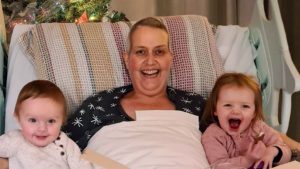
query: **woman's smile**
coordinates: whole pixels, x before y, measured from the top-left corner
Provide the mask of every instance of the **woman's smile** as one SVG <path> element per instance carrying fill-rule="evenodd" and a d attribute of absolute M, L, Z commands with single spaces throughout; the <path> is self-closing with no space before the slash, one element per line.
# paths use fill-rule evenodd
<path fill-rule="evenodd" d="M 141 72 L 144 76 L 151 77 L 157 77 L 157 75 L 158 75 L 160 71 L 157 69 L 154 69 L 150 70 L 142 70 Z"/>

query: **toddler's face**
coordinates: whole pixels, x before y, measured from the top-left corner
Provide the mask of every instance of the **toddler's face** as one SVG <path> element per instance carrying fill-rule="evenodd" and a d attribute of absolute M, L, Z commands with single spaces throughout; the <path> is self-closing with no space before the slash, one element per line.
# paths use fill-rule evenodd
<path fill-rule="evenodd" d="M 56 140 L 60 132 L 61 127 L 63 122 L 63 111 L 64 113 L 63 105 L 58 103 L 53 100 L 49 98 L 29 98 L 21 103 L 19 111 L 19 115 L 18 119 L 21 126 L 22 133 L 25 139 L 35 146 L 42 147 L 46 146 Z"/>
<path fill-rule="evenodd" d="M 218 118 L 220 125 L 227 133 L 231 135 L 235 135 L 239 134 L 243 132 L 250 126 L 251 122 L 255 116 L 255 96 L 252 90 L 248 88 L 244 87 L 240 87 L 234 86 L 226 85 L 221 88 L 218 98 L 216 110 L 214 113 Z"/>

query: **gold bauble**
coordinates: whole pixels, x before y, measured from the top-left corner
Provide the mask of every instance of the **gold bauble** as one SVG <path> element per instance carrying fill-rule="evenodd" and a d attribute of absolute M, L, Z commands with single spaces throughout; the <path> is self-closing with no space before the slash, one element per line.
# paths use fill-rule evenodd
<path fill-rule="evenodd" d="M 99 16 L 93 15 L 92 14 L 89 18 L 90 23 L 91 22 L 95 22 L 100 20 Z"/>

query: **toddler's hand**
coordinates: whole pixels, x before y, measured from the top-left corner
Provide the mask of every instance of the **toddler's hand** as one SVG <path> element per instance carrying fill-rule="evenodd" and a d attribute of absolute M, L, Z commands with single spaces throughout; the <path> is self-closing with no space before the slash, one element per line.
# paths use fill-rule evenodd
<path fill-rule="evenodd" d="M 272 146 L 268 147 L 267 146 L 266 150 L 264 154 L 260 159 L 260 160 L 255 163 L 254 168 L 258 168 L 256 167 L 260 164 L 259 163 L 263 162 L 264 164 L 263 169 L 272 168 L 272 165 L 274 157 L 278 154 L 278 152 L 277 148 L 276 148 Z"/>
<path fill-rule="evenodd" d="M 266 148 L 265 144 L 261 141 L 259 141 L 255 144 L 254 142 L 250 143 L 250 144 L 246 153 L 246 158 L 247 158 L 253 162 L 255 162 L 261 159 L 262 159 L 263 155 L 265 154 Z"/>

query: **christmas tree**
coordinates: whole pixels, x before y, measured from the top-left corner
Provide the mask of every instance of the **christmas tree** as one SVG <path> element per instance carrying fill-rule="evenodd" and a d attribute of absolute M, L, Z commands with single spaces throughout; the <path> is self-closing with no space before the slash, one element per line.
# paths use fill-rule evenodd
<path fill-rule="evenodd" d="M 107 21 L 114 22 L 127 20 L 126 16 L 122 13 L 117 11 L 109 11 L 110 4 L 110 0 L 35 0 L 29 0 L 25 1 L 21 0 L 15 1 L 10 1 L 8 0 L 3 2 L 4 10 L 7 16 L 7 23 L 17 19 L 18 22 L 29 23 L 34 23 L 57 22 L 77 22 L 81 23 L 84 22 L 92 22 Z"/>

